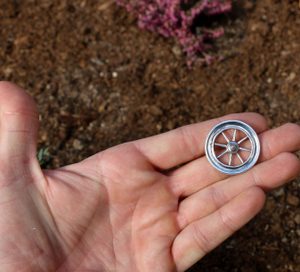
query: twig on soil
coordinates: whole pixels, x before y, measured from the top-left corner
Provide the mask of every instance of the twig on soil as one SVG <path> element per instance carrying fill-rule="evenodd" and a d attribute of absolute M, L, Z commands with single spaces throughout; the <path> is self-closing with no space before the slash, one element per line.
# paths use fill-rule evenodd
<path fill-rule="evenodd" d="M 105 1 L 100 1 L 100 5 L 98 6 L 98 10 L 101 11 L 105 10 L 111 6 L 114 2 L 113 0 L 103 0 Z M 104 3 L 101 3 L 102 2 Z"/>

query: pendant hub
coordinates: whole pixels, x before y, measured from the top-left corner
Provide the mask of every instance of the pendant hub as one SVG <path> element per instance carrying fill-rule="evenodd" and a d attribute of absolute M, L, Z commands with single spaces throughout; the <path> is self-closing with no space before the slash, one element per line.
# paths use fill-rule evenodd
<path fill-rule="evenodd" d="M 231 154 L 236 154 L 239 150 L 239 146 L 237 142 L 230 141 L 227 145 L 227 148 L 228 152 L 233 153 Z"/>

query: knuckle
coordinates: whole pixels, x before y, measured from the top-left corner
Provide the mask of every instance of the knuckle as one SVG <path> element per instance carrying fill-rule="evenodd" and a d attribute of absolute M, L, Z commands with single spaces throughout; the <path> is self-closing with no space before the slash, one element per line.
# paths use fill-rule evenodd
<path fill-rule="evenodd" d="M 183 208 L 183 211 L 179 211 L 178 214 L 177 218 L 178 222 L 179 228 L 182 229 L 188 225 L 190 221 L 187 217 L 187 215 L 184 210 Z"/>
<path fill-rule="evenodd" d="M 284 168 L 285 167 L 286 167 L 291 171 L 297 175 L 300 173 L 300 161 L 296 155 L 292 153 L 286 152 L 284 152 L 280 154 L 280 158 L 282 162 Z"/>
<path fill-rule="evenodd" d="M 231 233 L 233 233 L 238 229 L 236 225 L 230 217 L 223 212 L 224 211 L 220 209 L 218 213 L 218 214 L 220 218 L 221 223 L 224 229 L 226 229 Z"/>
<path fill-rule="evenodd" d="M 262 186 L 263 182 L 260 175 L 259 170 L 258 172 L 256 168 L 252 168 L 254 169 L 248 173 L 251 175 L 251 179 L 253 182 L 254 186 Z"/>
<path fill-rule="evenodd" d="M 293 123 L 288 123 L 284 125 L 285 128 L 289 133 L 294 134 L 298 136 L 299 141 L 300 143 L 300 125 Z M 299 145 L 300 147 L 300 144 Z"/>
<path fill-rule="evenodd" d="M 207 253 L 212 250 L 212 244 L 210 240 L 201 228 L 201 227 L 196 224 L 192 224 L 193 230 L 193 237 L 196 244 L 199 249 L 206 254 Z"/>
<path fill-rule="evenodd" d="M 193 147 L 197 146 L 196 140 L 195 138 L 189 130 L 190 127 L 188 126 L 182 126 L 184 127 L 180 127 L 177 129 L 179 134 L 180 134 L 182 141 L 180 141 L 184 144 L 184 149 L 190 150 L 189 151 L 193 159 L 197 157 L 197 153 L 195 148 Z"/>
<path fill-rule="evenodd" d="M 262 146 L 262 150 L 263 160 L 272 158 L 274 156 L 273 153 L 272 146 L 273 146 L 268 139 L 266 135 L 262 135 L 260 138 L 260 141 Z"/>
<path fill-rule="evenodd" d="M 267 128 L 268 127 L 268 123 L 266 117 L 265 118 L 262 114 L 255 112 L 245 112 L 243 113 L 235 113 L 226 115 L 225 118 L 228 119 L 237 118 L 238 116 L 242 117 L 244 115 L 248 115 L 249 117 L 251 116 L 256 119 L 260 119 L 259 120 L 263 126 Z"/>
<path fill-rule="evenodd" d="M 216 210 L 220 208 L 223 204 L 227 202 L 226 198 L 224 194 L 221 190 L 219 190 L 213 186 L 212 185 L 209 189 L 209 194 L 211 201 L 213 204 Z"/>
<path fill-rule="evenodd" d="M 279 155 L 279 159 L 283 162 L 283 164 L 288 166 L 290 163 L 294 163 L 299 160 L 298 159 L 296 155 L 292 153 L 287 152 L 283 152 Z"/>

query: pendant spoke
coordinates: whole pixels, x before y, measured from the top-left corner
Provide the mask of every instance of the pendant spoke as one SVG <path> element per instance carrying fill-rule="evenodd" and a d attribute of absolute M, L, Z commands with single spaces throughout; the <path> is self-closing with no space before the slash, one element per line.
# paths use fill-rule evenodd
<path fill-rule="evenodd" d="M 231 166 L 232 164 L 232 158 L 233 154 L 231 153 L 229 153 L 229 160 L 228 165 Z"/>
<path fill-rule="evenodd" d="M 249 138 L 247 137 L 249 136 L 246 136 L 243 138 L 239 141 L 238 140 L 238 144 L 240 144 Z"/>
<path fill-rule="evenodd" d="M 225 133 L 223 131 L 222 134 L 226 141 L 229 142 L 229 140 Z"/>
<path fill-rule="evenodd" d="M 233 133 L 233 136 L 232 141 L 235 142 L 236 140 L 237 129 L 235 129 Z"/>
<path fill-rule="evenodd" d="M 215 146 L 224 147 L 222 148 L 227 148 L 227 145 L 225 144 L 218 143 L 214 143 Z"/>
<path fill-rule="evenodd" d="M 243 159 L 241 157 L 238 153 L 236 153 L 238 157 L 242 164 L 244 163 Z"/>
<path fill-rule="evenodd" d="M 239 150 L 246 151 L 247 152 L 251 152 L 251 149 L 240 147 L 239 146 Z"/>
<path fill-rule="evenodd" d="M 227 150 L 225 150 L 225 151 L 218 155 L 217 158 L 219 158 L 223 156 L 227 153 Z"/>
<path fill-rule="evenodd" d="M 248 124 L 238 120 L 228 120 L 217 124 L 211 129 L 206 137 L 204 149 L 207 160 L 213 167 L 222 173 L 229 175 L 241 174 L 249 170 L 259 161 L 260 154 L 259 154 L 262 148 L 259 136 L 255 130 Z"/>

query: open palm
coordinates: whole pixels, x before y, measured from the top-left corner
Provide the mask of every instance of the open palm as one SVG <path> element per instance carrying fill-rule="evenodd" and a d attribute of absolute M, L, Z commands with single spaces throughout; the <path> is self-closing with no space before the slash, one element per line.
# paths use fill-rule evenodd
<path fill-rule="evenodd" d="M 296 156 L 289 153 L 300 149 L 300 126 L 290 124 L 271 130 L 267 130 L 265 119 L 256 113 L 235 114 L 197 124 L 184 127 L 156 136 L 117 146 L 97 154 L 79 163 L 54 170 L 42 171 L 36 158 L 36 139 L 38 124 L 38 115 L 33 101 L 25 92 L 16 86 L 3 81 L 0 85 L 0 159 L 0 271 L 184 271 L 245 224 L 262 208 L 265 198 L 265 191 L 280 186 L 300 173 L 300 163 Z M 204 144 L 205 138 L 211 128 L 220 121 L 226 119 L 236 119 L 244 121 L 253 126 L 259 134 L 262 147 L 262 152 L 259 163 L 249 171 L 241 175 L 229 177 L 218 172 L 210 166 L 204 154 Z"/>

